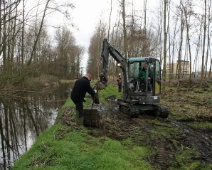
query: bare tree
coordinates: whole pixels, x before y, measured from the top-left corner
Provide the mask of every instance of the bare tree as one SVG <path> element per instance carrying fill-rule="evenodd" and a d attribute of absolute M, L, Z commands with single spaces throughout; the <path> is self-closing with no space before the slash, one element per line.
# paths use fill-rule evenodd
<path fill-rule="evenodd" d="M 31 56 L 28 62 L 27 63 L 29 66 L 31 64 L 32 60 L 32 59 L 35 55 L 35 53 L 38 41 L 39 38 L 43 27 L 44 22 L 44 18 L 45 18 L 49 3 L 50 3 L 50 0 L 47 0 L 44 10 L 42 18 L 39 29 L 38 28 L 38 32 L 34 43 L 31 53 Z"/>
<path fill-rule="evenodd" d="M 189 68 L 190 72 L 189 80 L 189 84 L 191 87 L 191 75 L 193 74 L 191 74 L 192 58 L 190 41 L 190 37 L 189 30 L 190 30 L 189 26 L 190 24 L 188 20 L 189 20 L 190 16 L 191 14 L 192 16 L 192 10 L 190 9 L 191 10 L 187 9 L 182 3 L 182 7 L 184 12 L 186 27 L 187 41 L 189 56 L 190 63 L 189 67 L 191 68 Z M 191 9 L 191 6 L 190 7 Z M 185 68 L 185 65 L 184 66 Z"/>
<path fill-rule="evenodd" d="M 157 23 L 155 27 L 156 27 L 156 30 L 158 38 L 158 42 L 160 42 L 160 43 L 157 50 L 156 50 L 155 54 L 157 54 L 154 56 L 159 56 L 159 57 L 161 64 L 163 60 L 162 49 L 162 26 L 163 18 L 162 16 L 163 12 L 162 7 L 163 9 L 162 4 L 163 3 L 158 4 L 161 6 L 157 9 L 156 15 L 159 16 L 159 20 L 158 18 Z"/>
<path fill-rule="evenodd" d="M 79 58 L 81 54 L 82 50 L 81 49 L 76 47 L 75 37 L 74 37 L 72 32 L 66 27 L 62 27 L 62 28 L 57 30 L 56 33 L 55 38 L 57 45 L 56 44 L 57 60 L 56 58 L 57 67 L 56 65 L 57 71 L 57 76 L 65 78 L 69 77 L 68 76 L 70 72 L 72 76 L 76 75 L 77 69 L 79 72 L 79 62 L 80 62 Z M 71 68 L 69 64 L 69 62 L 71 64 Z"/>
<path fill-rule="evenodd" d="M 26 30 L 33 27 L 30 23 L 36 23 L 29 20 L 36 18 L 40 23 L 36 25 L 38 29 L 34 29 L 35 33 L 33 36 L 34 37 L 34 41 L 31 47 L 31 51 L 27 63 L 31 66 L 32 60 L 36 61 L 37 50 L 44 26 L 45 22 L 45 17 L 50 13 L 54 11 L 60 12 L 64 12 L 65 16 L 70 19 L 69 12 L 62 10 L 62 7 L 69 8 L 69 7 L 73 8 L 72 4 L 70 3 L 61 6 L 53 0 L 46 0 L 44 10 L 38 12 L 38 9 L 41 4 L 38 3 L 37 6 L 31 7 L 32 11 L 37 8 L 37 13 L 35 12 L 30 14 L 30 11 L 26 11 L 26 0 L 12 0 L 10 1 L 1 1 L 1 11 L 0 13 L 1 17 L 0 32 L 1 30 L 0 39 L 0 56 L 2 53 L 3 59 L 3 65 L 2 69 L 6 70 L 6 69 L 10 69 L 14 68 L 6 65 L 9 64 L 14 64 L 14 60 L 16 57 L 16 64 L 21 62 L 22 65 L 26 64 L 26 60 L 25 55 L 29 49 L 25 49 L 26 45 Z M 40 21 L 38 13 L 43 15 L 42 16 Z"/>
<path fill-rule="evenodd" d="M 208 77 L 210 78 L 211 77 L 212 67 L 212 59 L 210 55 L 210 64 L 209 73 Z"/>
<path fill-rule="evenodd" d="M 128 51 L 128 47 L 127 38 L 126 23 L 126 16 L 125 7 L 126 3 L 125 5 L 125 0 L 122 0 L 122 14 L 123 26 L 123 30 L 124 44 L 124 54 L 127 59 L 128 57 L 128 53 L 127 55 Z"/>
<path fill-rule="evenodd" d="M 211 34 L 210 27 L 211 15 L 210 17 L 211 13 L 211 0 L 209 0 L 208 3 L 207 7 L 208 6 L 207 24 L 207 43 L 208 41 L 207 45 L 206 54 L 205 67 L 205 71 L 206 69 L 205 74 L 205 79 L 207 76 L 207 70 L 208 62 L 210 62 L 209 58 L 210 46 L 210 42 L 211 44 L 210 40 Z"/>
<path fill-rule="evenodd" d="M 194 62 L 194 73 L 196 74 L 197 73 L 198 59 L 200 49 L 201 41 L 202 26 L 202 23 L 204 22 L 201 21 L 203 17 L 201 17 L 199 29 L 199 33 L 197 42 L 196 43 L 196 48 Z"/>
<path fill-rule="evenodd" d="M 20 29 L 20 27 L 16 24 L 20 24 L 17 21 L 18 6 L 20 2 L 21 1 L 11 1 L 7 3 L 6 2 L 2 2 L 1 5 L 1 22 L 0 29 L 1 33 L 0 40 L 0 54 L 3 58 L 3 71 L 10 71 L 12 67 L 11 66 L 13 60 L 15 43 L 15 38 Z"/>
<path fill-rule="evenodd" d="M 204 14 L 203 29 L 203 43 L 202 50 L 203 48 L 202 55 L 202 60 L 201 75 L 201 85 L 200 85 L 202 88 L 202 85 L 204 77 L 204 73 L 205 69 L 204 68 L 205 54 L 205 50 L 206 36 L 207 22 L 206 24 L 207 20 L 207 0 L 205 0 L 204 3 Z"/>
<path fill-rule="evenodd" d="M 167 12 L 166 13 L 167 9 L 167 0 L 164 0 L 164 15 L 163 13 L 164 17 L 164 27 L 163 25 L 164 36 L 163 51 L 164 60 L 163 64 L 164 62 L 163 66 L 163 70 L 162 77 L 163 75 L 164 85 L 162 87 L 163 92 L 165 92 L 166 75 L 166 60 L 167 54 L 166 56 L 167 41 L 167 26 L 166 22 L 167 18 L 166 14 Z"/>
<path fill-rule="evenodd" d="M 89 47 L 88 52 L 89 56 L 87 64 L 87 71 L 91 73 L 92 74 L 94 78 L 98 78 L 100 73 L 99 74 L 99 69 L 101 66 L 100 67 L 101 62 L 101 58 L 102 42 L 103 40 L 106 36 L 106 24 L 101 22 L 101 19 L 98 25 L 97 25 L 95 30 L 91 38 Z"/>
<path fill-rule="evenodd" d="M 178 79 L 182 78 L 181 77 L 182 69 L 181 70 L 182 63 L 181 65 L 182 57 L 182 50 L 183 38 L 184 26 L 183 11 L 181 7 L 182 6 L 179 7 L 180 13 L 180 39 L 179 43 L 178 56 L 177 71 L 176 69 Z M 181 6 L 182 5 L 182 0 L 180 2 Z"/>
<path fill-rule="evenodd" d="M 169 26 L 169 54 L 170 55 L 169 58 L 169 69 L 168 67 L 170 75 L 169 76 L 169 86 L 171 82 L 171 78 L 172 79 L 174 78 L 174 74 L 176 70 L 174 70 L 174 64 L 176 57 L 175 59 L 177 48 L 177 42 L 176 38 L 179 31 L 178 25 L 179 17 L 177 16 L 175 17 L 174 15 L 173 19 L 174 23 L 173 22 L 174 26 L 172 27 L 170 25 L 171 23 L 168 24 Z M 171 15 L 169 18 L 169 22 L 171 21 L 170 19 Z M 170 28 L 173 28 L 173 30 L 171 29 Z M 170 7 L 169 10 L 171 10 Z"/>
<path fill-rule="evenodd" d="M 107 37 L 108 41 L 110 40 L 110 35 L 109 37 L 110 33 L 111 21 L 111 16 L 113 9 L 113 5 L 112 0 L 111 1 L 110 3 L 111 5 L 109 19 L 109 25 Z"/>

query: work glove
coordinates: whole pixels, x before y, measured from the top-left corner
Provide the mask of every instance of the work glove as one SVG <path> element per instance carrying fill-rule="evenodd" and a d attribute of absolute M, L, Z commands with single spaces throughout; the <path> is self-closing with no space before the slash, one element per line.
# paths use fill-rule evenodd
<path fill-rule="evenodd" d="M 99 103 L 99 98 L 98 93 L 95 93 L 93 100 L 93 101 L 95 104 L 99 104 L 100 102 Z"/>

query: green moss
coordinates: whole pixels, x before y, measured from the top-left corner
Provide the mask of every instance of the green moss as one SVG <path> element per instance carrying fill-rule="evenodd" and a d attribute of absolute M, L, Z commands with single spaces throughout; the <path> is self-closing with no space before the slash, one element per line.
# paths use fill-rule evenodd
<path fill-rule="evenodd" d="M 183 151 L 177 154 L 176 155 L 176 160 L 178 165 L 176 165 L 181 167 L 181 169 L 189 170 L 196 169 L 202 169 L 204 167 L 198 159 L 200 156 L 198 152 L 194 149 L 186 147 L 181 146 L 183 147 L 181 147 L 182 150 Z M 191 157 L 193 158 L 191 162 Z M 196 158 L 196 161 L 193 160 Z"/>
<path fill-rule="evenodd" d="M 187 124 L 194 128 L 203 130 L 212 129 L 212 123 L 210 122 L 191 122 Z"/>
<path fill-rule="evenodd" d="M 104 99 L 106 99 L 111 96 L 115 97 L 116 98 L 122 98 L 123 93 L 122 92 L 118 92 L 118 87 L 113 85 L 108 85 L 106 89 L 104 90 L 100 90 L 99 92 L 99 96 L 100 102 L 107 106 L 108 104 L 108 102 Z"/>

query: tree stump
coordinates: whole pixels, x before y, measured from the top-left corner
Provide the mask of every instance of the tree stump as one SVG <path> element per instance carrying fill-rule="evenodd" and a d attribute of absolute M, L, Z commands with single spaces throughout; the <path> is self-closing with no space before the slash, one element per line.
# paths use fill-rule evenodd
<path fill-rule="evenodd" d="M 102 123 L 102 120 L 100 115 L 98 111 L 99 110 L 93 109 L 84 109 L 84 118 L 83 122 L 84 126 L 91 127 L 100 127 Z"/>

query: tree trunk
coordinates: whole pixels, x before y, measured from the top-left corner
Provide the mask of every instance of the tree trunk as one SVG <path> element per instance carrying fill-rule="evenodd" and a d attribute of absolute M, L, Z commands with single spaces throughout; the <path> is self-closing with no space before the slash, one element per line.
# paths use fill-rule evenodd
<path fill-rule="evenodd" d="M 180 40 L 179 44 L 178 57 L 177 69 L 178 77 L 178 81 L 181 77 L 181 61 L 182 55 L 181 57 L 182 53 L 182 49 L 183 37 L 184 26 L 183 13 L 182 8 L 181 11 L 181 22 L 180 29 L 181 27 L 180 36 Z M 182 0 L 181 1 L 181 7 L 182 5 Z"/>
<path fill-rule="evenodd" d="M 208 18 L 207 33 L 207 39 L 208 41 L 206 53 L 206 59 L 205 66 L 206 70 L 205 68 L 206 72 L 205 73 L 205 79 L 207 76 L 207 67 L 209 55 L 210 47 L 210 39 L 211 33 L 210 26 L 210 22 L 211 16 L 210 18 L 211 9 L 210 11 L 211 7 L 211 0 L 210 1 L 210 3 L 208 7 Z"/>
<path fill-rule="evenodd" d="M 205 2 L 205 13 L 204 17 L 203 30 L 203 44 L 202 48 L 203 46 L 202 56 L 202 60 L 201 75 L 201 80 L 200 87 L 202 87 L 202 85 L 204 77 L 204 71 L 205 71 L 204 67 L 204 63 L 205 57 L 204 59 L 205 55 L 204 57 L 205 53 L 205 49 L 206 35 L 206 25 L 207 11 L 207 0 L 203 1 Z"/>
<path fill-rule="evenodd" d="M 184 11 L 186 26 L 187 40 L 187 41 L 189 53 L 189 58 L 190 62 L 189 67 L 190 71 L 189 80 L 189 84 L 191 88 L 191 66 L 192 64 L 191 63 L 192 59 L 191 54 L 190 39 L 189 30 L 188 17 L 187 13 L 189 12 L 184 8 L 186 7 L 183 7 Z M 184 68 L 186 63 L 184 60 Z M 187 68 L 186 69 L 187 71 Z"/>
<path fill-rule="evenodd" d="M 38 33 L 37 34 L 36 39 L 33 46 L 33 49 L 32 49 L 30 58 L 27 64 L 28 66 L 31 65 L 32 59 L 33 58 L 35 57 L 35 54 L 37 46 L 38 41 L 43 27 L 44 22 L 44 18 L 45 18 L 48 7 L 48 5 L 50 1 L 51 0 L 47 0 L 44 11 L 41 22 Z"/>
<path fill-rule="evenodd" d="M 166 51 L 167 37 L 166 19 L 166 14 L 167 4 L 167 0 L 164 0 L 164 28 L 163 26 L 164 32 L 164 43 L 163 50 L 164 58 L 163 71 L 162 78 L 163 76 L 164 85 L 162 87 L 162 91 L 164 94 L 165 90 L 166 78 L 166 56 L 167 58 Z"/>
<path fill-rule="evenodd" d="M 128 52 L 127 35 L 126 27 L 126 23 L 125 16 L 126 18 L 125 7 L 125 0 L 122 0 L 122 14 L 123 24 L 123 28 L 124 42 L 124 52 L 125 58 L 128 58 L 127 52 Z"/>

